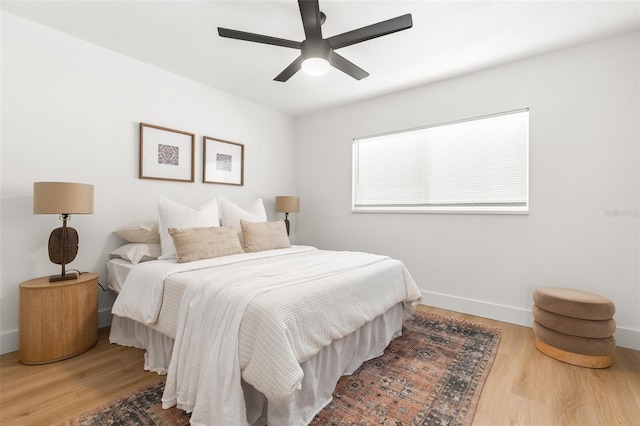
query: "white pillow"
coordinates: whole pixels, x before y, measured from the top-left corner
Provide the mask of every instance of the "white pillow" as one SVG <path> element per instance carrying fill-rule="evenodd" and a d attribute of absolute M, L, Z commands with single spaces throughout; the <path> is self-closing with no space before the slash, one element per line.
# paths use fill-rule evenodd
<path fill-rule="evenodd" d="M 241 220 L 254 223 L 267 221 L 267 215 L 261 198 L 257 199 L 244 209 L 233 203 L 219 196 L 218 201 L 220 211 L 221 225 L 223 226 L 232 228 L 238 235 L 239 240 L 242 244 L 242 235 Z"/>
<path fill-rule="evenodd" d="M 131 244 L 126 244 L 108 253 L 110 258 L 121 258 L 127 260 L 135 265 L 136 263 L 157 259 L 161 252 L 161 247 L 159 243 L 129 243 Z"/>
<path fill-rule="evenodd" d="M 206 203 L 195 209 L 174 202 L 164 197 L 159 197 L 158 203 L 159 225 L 160 239 L 162 254 L 158 259 L 171 259 L 176 258 L 176 249 L 173 240 L 168 231 L 169 228 L 175 228 L 184 229 L 198 227 L 203 227 L 220 226 L 217 200 L 214 199 Z"/>

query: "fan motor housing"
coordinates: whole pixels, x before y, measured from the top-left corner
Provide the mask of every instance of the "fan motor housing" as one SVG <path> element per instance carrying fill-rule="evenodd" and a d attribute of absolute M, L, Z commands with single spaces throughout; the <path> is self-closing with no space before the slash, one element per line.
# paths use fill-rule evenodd
<path fill-rule="evenodd" d="M 330 53 L 331 49 L 331 45 L 328 41 L 323 39 L 317 40 L 312 39 L 308 39 L 301 42 L 301 47 L 302 57 L 305 58 L 317 57 L 329 60 Z"/>

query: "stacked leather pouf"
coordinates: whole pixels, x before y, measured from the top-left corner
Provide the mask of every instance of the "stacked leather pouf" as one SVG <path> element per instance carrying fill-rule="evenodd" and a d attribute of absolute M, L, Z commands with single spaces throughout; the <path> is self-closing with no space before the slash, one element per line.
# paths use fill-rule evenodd
<path fill-rule="evenodd" d="M 533 326 L 536 348 L 543 353 L 555 359 L 575 365 L 593 368 L 606 368 L 612 364 L 612 356 L 615 349 L 615 340 L 613 336 L 616 326 L 613 316 L 615 312 L 615 305 L 605 297 L 592 293 L 580 290 L 567 288 L 546 287 L 535 289 L 533 295 L 534 305 L 532 310 L 534 319 Z"/>

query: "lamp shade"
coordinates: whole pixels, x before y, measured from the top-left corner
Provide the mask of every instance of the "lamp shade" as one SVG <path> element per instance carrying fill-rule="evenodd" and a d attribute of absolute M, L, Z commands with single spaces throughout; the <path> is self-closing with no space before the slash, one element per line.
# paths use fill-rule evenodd
<path fill-rule="evenodd" d="M 61 182 L 35 182 L 33 189 L 33 214 L 93 214 L 94 190 L 94 186 L 88 184 Z"/>
<path fill-rule="evenodd" d="M 276 196 L 276 212 L 281 213 L 295 213 L 299 212 L 300 200 L 298 196 Z"/>

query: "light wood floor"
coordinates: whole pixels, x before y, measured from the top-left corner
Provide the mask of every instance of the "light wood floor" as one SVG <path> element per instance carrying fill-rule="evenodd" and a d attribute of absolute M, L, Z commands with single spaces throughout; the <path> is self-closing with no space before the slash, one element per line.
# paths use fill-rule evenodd
<path fill-rule="evenodd" d="M 501 328 L 502 336 L 497 357 L 486 382 L 474 418 L 473 425 L 640 425 L 640 352 L 617 347 L 612 367 L 600 371 L 568 365 L 552 359 L 535 350 L 532 331 L 528 328 L 433 308 L 427 308 L 437 313 Z M 17 361 L 17 352 L 0 356 L 0 424 L 4 426 L 13 425 L 46 425 L 55 424 L 97 407 L 146 385 L 160 381 L 162 377 L 143 371 L 143 351 L 108 344 L 108 329 L 101 329 L 97 346 L 85 353 L 67 360 L 38 366 L 24 366 Z"/>

